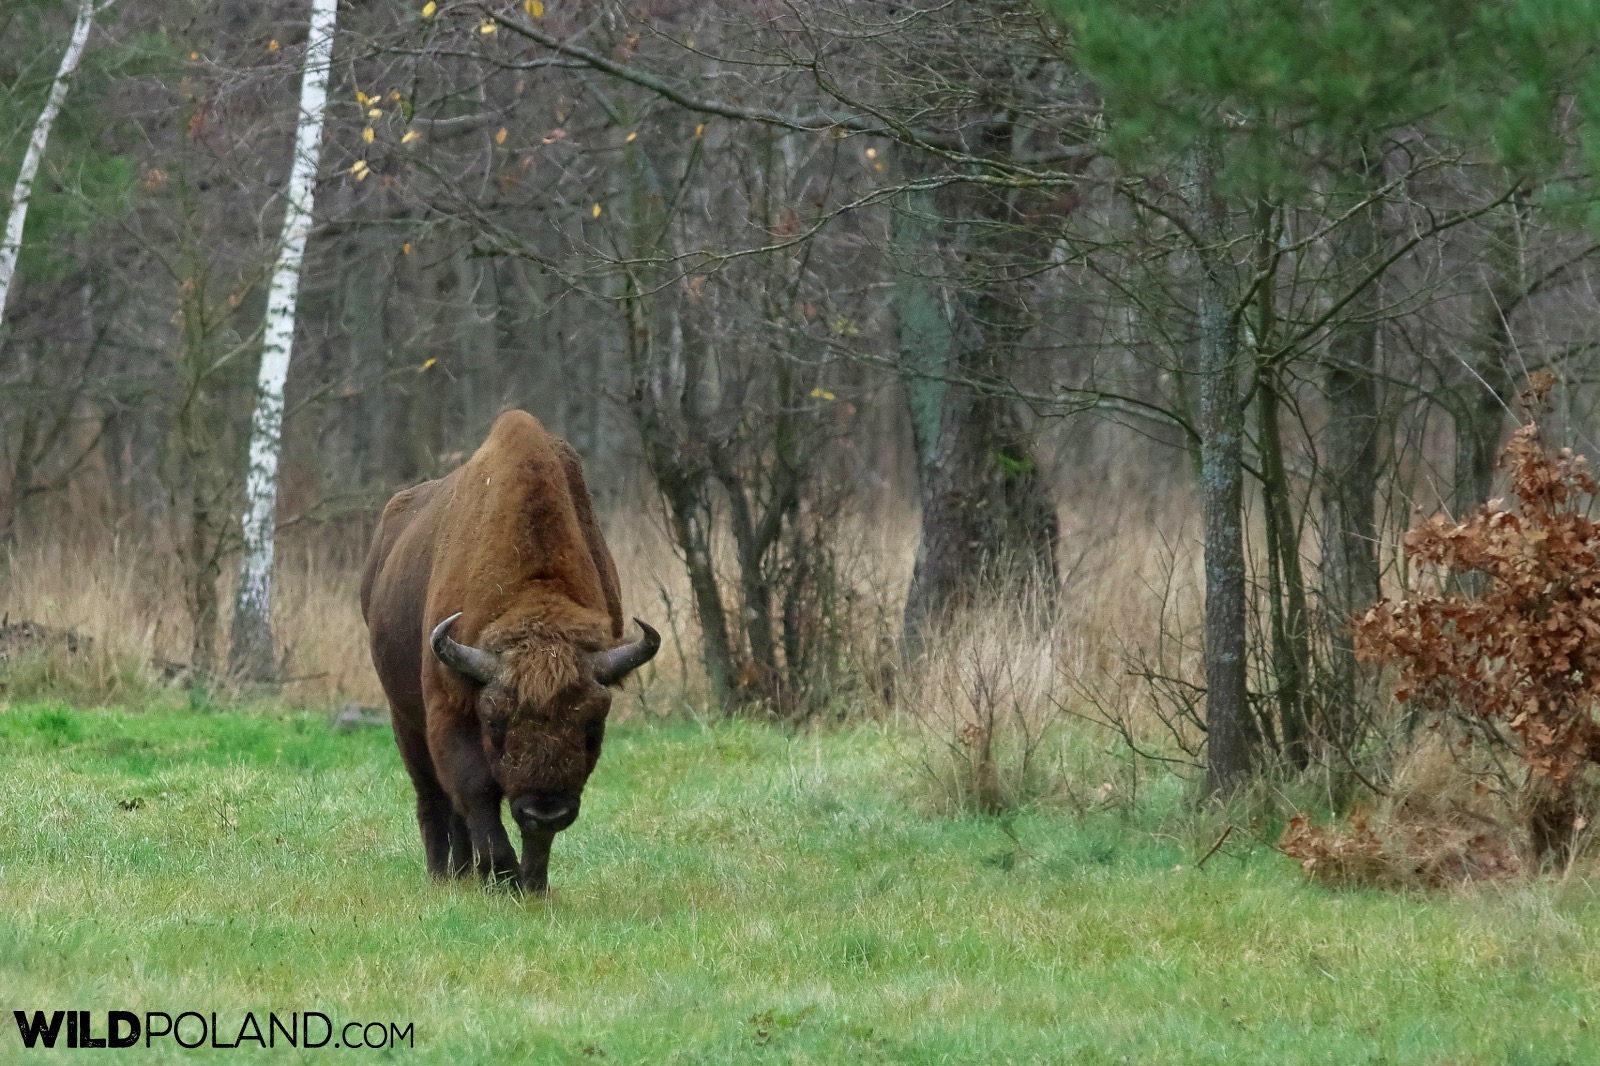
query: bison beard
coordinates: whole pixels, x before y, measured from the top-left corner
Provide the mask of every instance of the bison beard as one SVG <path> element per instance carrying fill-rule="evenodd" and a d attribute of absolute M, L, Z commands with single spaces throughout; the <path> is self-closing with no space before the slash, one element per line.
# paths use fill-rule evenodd
<path fill-rule="evenodd" d="M 615 565 L 600 533 L 575 452 L 522 411 L 498 418 L 483 446 L 458 471 L 397 494 L 384 509 L 366 565 L 361 595 L 374 664 L 390 703 L 396 740 L 416 791 L 418 818 L 429 870 L 435 877 L 463 876 L 475 868 L 480 877 L 538 892 L 546 890 L 553 837 L 577 819 L 583 788 L 598 759 L 611 698 L 608 690 L 655 656 L 660 637 L 640 621 L 641 639 L 626 644 Z M 500 817 L 506 801 L 523 837 L 523 857 L 519 865 Z"/>

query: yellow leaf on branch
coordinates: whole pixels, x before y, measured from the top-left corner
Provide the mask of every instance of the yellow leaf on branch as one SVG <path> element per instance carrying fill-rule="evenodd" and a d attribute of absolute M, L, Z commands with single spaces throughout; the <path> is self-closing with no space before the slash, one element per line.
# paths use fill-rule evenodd
<path fill-rule="evenodd" d="M 544 4 L 539 0 L 525 0 L 524 4 L 524 8 L 530 18 L 537 19 L 542 19 L 544 15 Z"/>

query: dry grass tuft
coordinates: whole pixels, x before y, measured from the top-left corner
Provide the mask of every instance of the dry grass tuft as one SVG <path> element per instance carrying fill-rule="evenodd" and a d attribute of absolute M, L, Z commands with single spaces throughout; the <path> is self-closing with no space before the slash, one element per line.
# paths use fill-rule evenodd
<path fill-rule="evenodd" d="M 335 564 L 328 555 L 300 542 L 279 556 L 273 604 L 273 627 L 286 681 L 285 692 L 292 700 L 311 704 L 350 701 L 371 705 L 386 704 L 370 661 L 366 627 L 360 612 L 360 567 Z"/>
<path fill-rule="evenodd" d="M 1399 760 L 1389 795 L 1371 811 L 1355 814 L 1343 825 L 1316 826 L 1304 815 L 1295 816 L 1277 847 L 1300 863 L 1310 877 L 1331 886 L 1446 889 L 1475 882 L 1511 879 L 1538 866 L 1523 818 L 1519 817 L 1515 800 L 1493 785 L 1492 768 L 1479 751 L 1449 743 L 1434 732 Z"/>
<path fill-rule="evenodd" d="M 1022 591 L 1014 597 L 993 599 L 950 621 L 927 642 L 927 652 L 900 692 L 900 709 L 919 737 L 918 760 L 942 808 L 952 811 L 969 810 L 992 814 L 1010 810 L 1049 794 L 1063 782 L 1052 742 L 1064 719 L 1056 691 L 1058 651 L 1064 637 L 1038 591 Z"/>

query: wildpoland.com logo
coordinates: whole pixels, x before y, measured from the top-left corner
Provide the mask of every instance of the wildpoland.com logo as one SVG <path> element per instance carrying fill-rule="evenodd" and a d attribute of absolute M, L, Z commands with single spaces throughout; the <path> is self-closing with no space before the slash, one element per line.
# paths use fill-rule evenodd
<path fill-rule="evenodd" d="M 414 1024 L 389 1022 L 350 1022 L 340 1025 L 319 1011 L 269 1012 L 264 1025 L 254 1012 L 247 1012 L 237 1029 L 211 1013 L 147 1011 L 141 1014 L 130 1011 L 53 1010 L 13 1011 L 24 1048 L 55 1049 L 60 1041 L 68 1049 L 110 1049 L 154 1046 L 151 1042 L 169 1040 L 186 1049 L 233 1049 L 243 1046 L 304 1049 L 339 1048 L 389 1049 L 414 1046 Z"/>

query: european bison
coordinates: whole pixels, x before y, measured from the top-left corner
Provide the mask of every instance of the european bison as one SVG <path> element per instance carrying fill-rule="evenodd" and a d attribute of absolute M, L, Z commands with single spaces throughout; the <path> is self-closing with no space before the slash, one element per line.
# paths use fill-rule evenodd
<path fill-rule="evenodd" d="M 501 416 L 476 454 L 452 474 L 397 493 L 383 511 L 365 567 L 361 596 L 374 664 L 390 704 L 395 736 L 416 791 L 418 819 L 430 874 L 464 876 L 475 859 L 478 875 L 539 892 L 546 890 L 550 842 L 578 817 L 581 793 L 600 753 L 613 685 L 653 658 L 660 637 L 641 621 L 642 639 L 625 644 L 617 573 L 594 516 L 577 455 L 529 414 L 515 410 Z M 506 799 L 524 838 L 521 869 L 500 818 L 501 799 Z"/>

